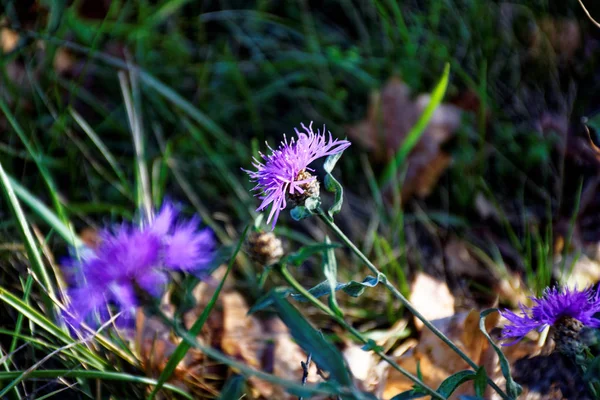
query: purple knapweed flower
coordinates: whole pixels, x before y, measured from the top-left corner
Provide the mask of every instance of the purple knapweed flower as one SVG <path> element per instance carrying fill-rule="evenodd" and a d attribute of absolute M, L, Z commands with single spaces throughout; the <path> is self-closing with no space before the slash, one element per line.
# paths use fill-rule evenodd
<path fill-rule="evenodd" d="M 259 153 L 264 162 L 254 159 L 253 165 L 258 171 L 243 170 L 256 182 L 255 190 L 260 192 L 259 197 L 262 201 L 256 211 L 262 211 L 271 204 L 271 209 L 266 223 L 272 222 L 272 228 L 274 228 L 280 212 L 285 209 L 287 204 L 286 195 L 303 194 L 307 185 L 317 178 L 304 172 L 308 171 L 314 171 L 307 166 L 318 158 L 339 153 L 351 145 L 347 140 L 333 139 L 330 132 L 328 140 L 325 134 L 325 125 L 322 131 L 313 132 L 312 123 L 308 126 L 301 124 L 305 132 L 301 132 L 295 128 L 297 138 L 293 138 L 288 142 L 286 136 L 276 150 L 267 145 L 272 154 L 266 155 Z"/>
<path fill-rule="evenodd" d="M 600 311 L 600 290 L 595 290 L 591 288 L 581 291 L 565 288 L 561 290 L 557 288 L 545 289 L 542 298 L 532 298 L 535 304 L 531 309 L 520 304 L 521 316 L 509 310 L 504 310 L 499 313 L 511 323 L 504 326 L 502 333 L 502 339 L 516 339 L 506 345 L 512 345 L 521 339 L 532 330 L 542 331 L 549 326 L 553 326 L 566 318 L 572 318 L 587 326 L 596 328 L 600 328 L 600 320 L 593 316 Z"/>
<path fill-rule="evenodd" d="M 121 313 L 120 322 L 131 320 L 139 302 L 138 298 L 140 293 L 145 292 L 154 297 L 158 297 L 162 294 L 169 279 L 168 270 L 174 270 L 195 273 L 204 272 L 213 259 L 215 242 L 211 229 L 199 229 L 199 219 L 179 220 L 177 211 L 171 203 L 165 203 L 153 220 L 144 224 L 137 225 L 124 223 L 111 229 L 104 230 L 100 235 L 100 244 L 94 249 L 86 248 L 81 251 L 78 259 L 72 260 L 70 269 L 77 269 L 78 279 L 69 291 L 71 302 L 69 322 L 76 328 L 84 321 L 92 325 L 105 321 L 108 316 L 107 305 L 114 305 Z"/>

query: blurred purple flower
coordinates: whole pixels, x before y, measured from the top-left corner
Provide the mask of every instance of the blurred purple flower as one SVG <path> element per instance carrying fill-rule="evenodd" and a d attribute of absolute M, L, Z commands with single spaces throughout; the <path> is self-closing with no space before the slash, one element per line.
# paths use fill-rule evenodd
<path fill-rule="evenodd" d="M 274 228 L 280 212 L 286 208 L 286 194 L 303 193 L 302 185 L 312 181 L 315 177 L 297 180 L 298 175 L 305 170 L 313 171 L 307 165 L 319 158 L 338 153 L 349 147 L 351 143 L 346 140 L 333 139 L 330 132 L 328 140 L 325 135 L 325 125 L 322 131 L 313 132 L 312 121 L 308 128 L 302 123 L 301 125 L 306 133 L 298 131 L 295 127 L 297 139 L 293 138 L 288 142 L 285 136 L 279 147 L 274 149 L 267 145 L 271 152 L 270 156 L 259 153 L 265 163 L 254 158 L 253 165 L 258 171 L 244 170 L 256 184 L 253 190 L 260 191 L 259 198 L 263 201 L 256 211 L 261 211 L 272 204 L 267 223 L 272 220 L 272 227 Z"/>
<path fill-rule="evenodd" d="M 71 269 L 76 268 L 80 279 L 70 288 L 71 305 L 69 322 L 76 328 L 84 321 L 94 326 L 108 318 L 107 305 L 115 305 L 122 314 L 121 322 L 132 319 L 138 302 L 138 294 L 142 291 L 158 298 L 163 292 L 169 280 L 168 270 L 176 270 L 195 273 L 203 273 L 213 259 L 215 242 L 211 229 L 199 229 L 199 218 L 178 221 L 178 214 L 173 205 L 167 202 L 151 222 L 141 225 L 125 224 L 103 231 L 100 235 L 100 245 L 94 249 L 85 248 L 80 253 L 79 258 L 71 261 Z"/>
<path fill-rule="evenodd" d="M 590 327 L 600 328 L 600 320 L 593 316 L 600 311 L 600 290 L 595 290 L 591 288 L 581 291 L 565 288 L 561 290 L 555 288 L 545 290 L 542 298 L 532 298 L 535 304 L 531 309 L 520 304 L 521 316 L 509 310 L 504 310 L 499 313 L 511 323 L 504 326 L 502 333 L 502 339 L 516 339 L 506 345 L 512 345 L 521 339 L 532 330 L 543 331 L 546 327 L 554 325 L 564 318 L 573 318 Z"/>

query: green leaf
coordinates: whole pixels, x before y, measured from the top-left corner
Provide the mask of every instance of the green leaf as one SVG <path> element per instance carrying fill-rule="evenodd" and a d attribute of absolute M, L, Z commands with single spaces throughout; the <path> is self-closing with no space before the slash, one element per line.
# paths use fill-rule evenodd
<path fill-rule="evenodd" d="M 422 136 L 435 111 L 440 104 L 446 92 L 449 80 L 450 65 L 446 64 L 444 71 L 440 80 L 432 92 L 430 101 L 421 115 L 415 124 L 408 133 L 404 141 L 396 153 L 393 160 L 392 159 L 385 169 L 380 183 L 380 187 L 387 185 L 393 176 L 397 175 L 397 171 L 404 163 L 408 155 Z"/>
<path fill-rule="evenodd" d="M 297 293 L 292 288 L 276 288 L 258 299 L 248 312 L 248 314 L 252 314 L 270 307 L 273 305 L 273 292 L 276 292 L 277 296 L 284 298 L 290 296 L 297 301 L 304 302 L 308 300 L 301 294 Z M 358 297 L 364 292 L 365 288 L 376 286 L 379 282 L 379 279 L 369 276 L 361 282 L 351 281 L 347 283 L 336 283 L 335 291 L 343 290 L 344 292 L 353 297 Z M 329 281 L 325 280 L 312 288 L 308 290 L 312 295 L 318 298 L 330 294 L 331 290 Z"/>
<path fill-rule="evenodd" d="M 459 386 L 468 381 L 475 379 L 476 375 L 475 371 L 469 370 L 464 370 L 456 373 L 447 378 L 442 382 L 437 390 L 437 392 L 441 394 L 445 397 L 449 397 Z"/>
<path fill-rule="evenodd" d="M 479 325 L 480 331 L 484 334 L 488 341 L 495 351 L 499 358 L 502 373 L 506 381 L 506 391 L 508 396 L 512 399 L 516 399 L 522 391 L 522 387 L 517 383 L 513 379 L 510 372 L 510 365 L 500 348 L 492 339 L 488 333 L 485 326 L 485 318 L 493 312 L 497 312 L 498 310 L 494 308 L 481 311 Z"/>
<path fill-rule="evenodd" d="M 209 302 L 198 319 L 197 319 L 189 330 L 189 334 L 194 335 L 198 335 L 202 329 L 216 303 L 225 282 L 235 262 L 237 256 L 245 240 L 248 230 L 251 227 L 248 225 L 243 232 L 231 257 L 226 271 L 221 281 L 215 291 Z M 152 400 L 164 384 L 169 378 L 177 366 L 187 353 L 191 346 L 190 344 L 184 341 L 181 341 L 169 359 L 161 374 L 155 387 L 148 397 L 149 400 Z"/>
<path fill-rule="evenodd" d="M 245 380 L 244 376 L 238 375 L 233 375 L 228 378 L 223 387 L 220 394 L 219 399 L 224 400 L 231 400 L 240 399 L 242 396 L 242 391 L 244 386 Z"/>
<path fill-rule="evenodd" d="M 326 189 L 331 192 L 334 192 L 334 203 L 328 208 L 328 213 L 331 218 L 336 214 L 340 212 L 343 204 L 343 188 L 341 184 L 330 174 L 325 176 L 324 181 Z"/>
<path fill-rule="evenodd" d="M 247 314 L 250 315 L 255 313 L 266 309 L 272 306 L 274 302 L 273 299 L 275 295 L 283 297 L 286 297 L 293 294 L 294 290 L 290 288 L 274 288 L 264 295 L 259 298 L 255 303 L 249 310 Z M 301 298 L 304 300 L 304 297 Z"/>
<path fill-rule="evenodd" d="M 313 215 L 313 213 L 304 206 L 295 206 L 290 212 L 291 217 L 296 221 L 300 221 L 309 217 Z"/>
<path fill-rule="evenodd" d="M 335 291 L 343 290 L 344 292 L 353 297 L 357 297 L 364 293 L 365 288 L 375 287 L 379 282 L 379 279 L 368 275 L 362 282 L 352 281 L 346 283 L 336 283 Z M 329 281 L 324 281 L 308 290 L 312 295 L 318 298 L 330 293 Z M 290 292 L 293 298 L 298 301 L 307 301 L 301 294 Z"/>
<path fill-rule="evenodd" d="M 332 219 L 335 214 L 340 213 L 343 203 L 343 187 L 335 178 L 331 173 L 335 165 L 341 156 L 343 152 L 341 152 L 328 156 L 325 162 L 324 167 L 326 174 L 324 181 L 325 187 L 329 192 L 333 192 L 335 197 L 334 202 L 328 210 L 328 214 Z"/>
<path fill-rule="evenodd" d="M 343 150 L 342 152 L 336 153 L 329 156 L 326 159 L 323 166 L 324 169 L 327 174 L 331 174 L 334 168 L 338 161 L 341 157 L 343 153 Z"/>
<path fill-rule="evenodd" d="M 477 369 L 475 378 L 474 383 L 474 385 L 476 396 L 483 398 L 484 395 L 487 387 L 487 374 L 484 368 L 482 366 Z"/>
<path fill-rule="evenodd" d="M 412 390 L 406 391 L 394 396 L 389 400 L 409 400 L 421 398 L 426 397 L 427 395 L 417 390 L 413 389 Z"/>
<path fill-rule="evenodd" d="M 362 346 L 361 349 L 365 351 L 385 351 L 385 349 L 381 346 L 377 345 L 377 344 L 374 340 L 370 339 L 368 339 L 367 343 Z"/>
<path fill-rule="evenodd" d="M 336 300 L 335 294 L 337 287 L 337 262 L 335 256 L 334 250 L 331 248 L 324 252 L 324 256 L 323 271 L 328 283 L 330 296 L 329 299 L 329 306 L 338 316 L 343 317 L 343 312 L 340 308 Z M 325 244 L 329 245 L 331 242 L 327 235 L 325 238 Z"/>
<path fill-rule="evenodd" d="M 287 300 L 275 293 L 272 300 L 280 318 L 289 329 L 292 336 L 303 349 L 307 353 L 312 354 L 313 361 L 322 369 L 330 372 L 330 379 L 345 387 L 349 388 L 353 386 L 352 379 L 348 371 L 349 370 L 339 350 L 325 339 L 321 333 L 314 329 L 306 319 Z"/>
<path fill-rule="evenodd" d="M 296 266 L 300 266 L 310 257 L 315 254 L 317 254 L 327 250 L 336 248 L 341 247 L 339 243 L 319 243 L 316 244 L 304 246 L 298 251 L 285 256 L 280 262 L 283 264 L 287 263 L 292 264 Z"/>

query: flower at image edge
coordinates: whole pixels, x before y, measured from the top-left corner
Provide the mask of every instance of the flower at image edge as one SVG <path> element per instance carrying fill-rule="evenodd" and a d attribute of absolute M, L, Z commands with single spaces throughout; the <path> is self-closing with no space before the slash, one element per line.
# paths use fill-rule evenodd
<path fill-rule="evenodd" d="M 553 326 L 565 318 L 572 318 L 587 326 L 595 328 L 600 327 L 600 320 L 593 316 L 600 311 L 600 290 L 595 290 L 591 288 L 582 291 L 567 289 L 550 288 L 545 290 L 542 298 L 532 298 L 534 305 L 530 307 L 526 307 L 520 304 L 521 313 L 519 315 L 509 310 L 504 310 L 499 313 L 510 322 L 502 329 L 502 339 L 514 339 L 509 345 L 516 343 L 531 331 L 535 330 L 539 332 L 543 331 L 546 327 Z"/>

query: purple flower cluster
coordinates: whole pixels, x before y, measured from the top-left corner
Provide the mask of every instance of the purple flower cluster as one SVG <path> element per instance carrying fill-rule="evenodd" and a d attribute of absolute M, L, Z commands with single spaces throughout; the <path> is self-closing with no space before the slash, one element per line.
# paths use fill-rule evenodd
<path fill-rule="evenodd" d="M 595 314 L 600 312 L 600 289 L 595 291 L 591 288 L 581 291 L 576 290 L 552 288 L 545 291 L 542 298 L 532 298 L 535 304 L 531 309 L 520 304 L 521 316 L 509 310 L 501 311 L 501 315 L 510 322 L 502 330 L 502 339 L 516 339 L 508 345 L 517 342 L 532 330 L 543 331 L 546 327 L 554 325 L 563 318 L 573 318 L 590 327 L 600 328 L 600 319 L 594 318 Z"/>
<path fill-rule="evenodd" d="M 168 270 L 175 270 L 196 273 L 200 273 L 207 268 L 213 259 L 215 242 L 211 229 L 199 229 L 199 219 L 179 220 L 177 211 L 171 203 L 165 203 L 154 219 L 142 225 L 122 224 L 112 229 L 107 229 L 100 234 L 100 243 L 96 249 L 83 249 L 78 260 L 72 260 L 72 267 L 78 274 L 75 285 L 69 291 L 71 302 L 69 322 L 77 329 L 83 321 L 93 326 L 108 319 L 107 305 L 115 305 L 121 313 L 120 322 L 131 320 L 138 302 L 138 294 L 142 291 L 154 297 L 160 296 L 169 280 Z"/>
<path fill-rule="evenodd" d="M 272 154 L 266 155 L 260 153 L 264 163 L 254 158 L 253 165 L 258 171 L 251 171 L 245 170 L 256 184 L 254 189 L 260 192 L 259 196 L 262 201 L 257 211 L 261 211 L 272 204 L 267 223 L 272 221 L 272 227 L 274 228 L 280 212 L 286 208 L 286 194 L 303 193 L 302 186 L 317 178 L 302 179 L 298 180 L 298 175 L 303 171 L 308 170 L 313 171 L 307 165 L 319 158 L 341 152 L 351 145 L 349 141 L 333 139 L 330 132 L 328 140 L 325 135 L 325 125 L 322 131 L 313 132 L 312 123 L 308 126 L 300 124 L 306 133 L 295 130 L 297 137 L 288 141 L 284 134 L 284 140 L 276 150 L 267 145 Z"/>

